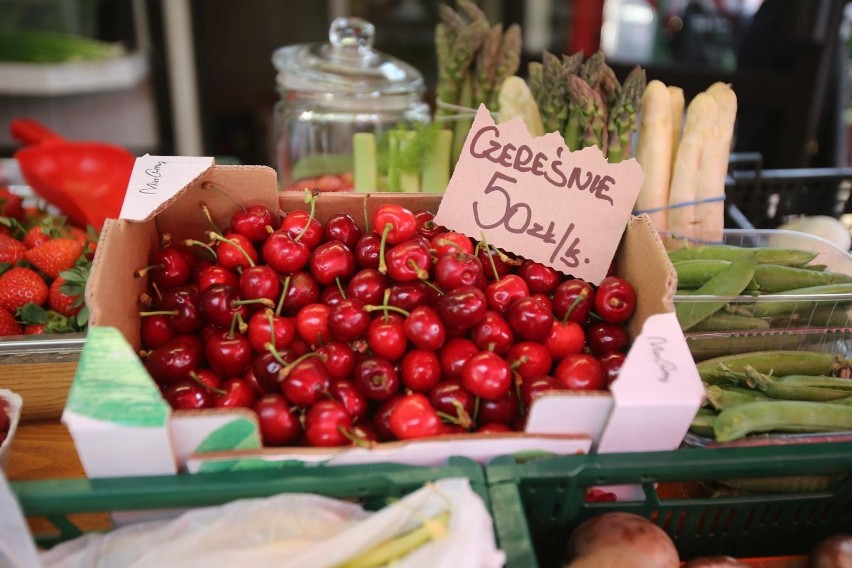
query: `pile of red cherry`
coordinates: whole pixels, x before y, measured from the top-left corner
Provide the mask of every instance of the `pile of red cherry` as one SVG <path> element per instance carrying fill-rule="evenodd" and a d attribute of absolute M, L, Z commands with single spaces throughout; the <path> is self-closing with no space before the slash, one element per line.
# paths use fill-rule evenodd
<path fill-rule="evenodd" d="M 538 263 L 512 258 L 494 247 L 436 225 L 430 212 L 414 212 L 390 203 L 377 209 L 365 234 L 349 214 L 337 214 L 323 225 L 307 211 L 291 211 L 282 217 L 259 205 L 235 211 L 226 230 L 212 229 L 204 241 L 164 242 L 138 275 L 149 275 L 149 292 L 141 296 L 141 333 L 146 367 L 174 409 L 245 407 L 256 411 L 264 445 L 336 446 L 460 433 L 522 430 L 531 401 L 542 392 L 569 389 L 603 390 L 616 378 L 630 341 L 624 326 L 636 306 L 634 289 L 625 279 L 610 275 L 596 287 Z"/>

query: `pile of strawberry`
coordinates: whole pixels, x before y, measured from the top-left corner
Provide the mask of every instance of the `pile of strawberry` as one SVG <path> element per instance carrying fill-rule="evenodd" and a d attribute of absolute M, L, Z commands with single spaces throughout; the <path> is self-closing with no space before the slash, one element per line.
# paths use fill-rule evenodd
<path fill-rule="evenodd" d="M 603 390 L 617 377 L 630 339 L 623 325 L 634 312 L 635 292 L 627 281 L 611 274 L 596 287 L 535 262 L 512 258 L 496 248 L 436 225 L 430 212 L 413 212 L 394 204 L 379 206 L 371 221 L 371 231 L 364 233 L 349 214 L 336 214 L 323 225 L 312 216 L 315 196 L 310 197 L 311 213 L 293 210 L 281 218 L 258 204 L 235 212 L 227 228 L 210 230 L 204 239 L 176 243 L 167 238 L 136 276 L 149 276 L 149 290 L 140 297 L 141 333 L 145 365 L 173 409 L 244 407 L 256 411 L 265 446 L 299 445 L 335 446 L 476 431 L 497 432 L 523 429 L 531 401 L 542 392 L 570 389 Z"/>
<path fill-rule="evenodd" d="M 0 336 L 76 332 L 85 330 L 88 316 L 84 303 L 84 290 L 97 240 L 97 234 L 69 225 L 64 217 L 53 216 L 38 208 L 25 208 L 20 197 L 12 193 L 6 188 L 0 187 Z"/>

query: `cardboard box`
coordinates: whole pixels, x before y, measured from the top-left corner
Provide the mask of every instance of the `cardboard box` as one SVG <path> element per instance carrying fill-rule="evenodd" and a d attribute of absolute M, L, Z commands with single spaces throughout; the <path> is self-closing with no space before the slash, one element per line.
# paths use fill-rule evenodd
<path fill-rule="evenodd" d="M 145 265 L 162 232 L 169 232 L 174 240 L 201 236 L 208 226 L 198 207 L 203 200 L 220 226 L 226 225 L 235 207 L 232 198 L 208 188 L 214 186 L 246 204 L 259 203 L 286 211 L 306 207 L 301 194 L 277 194 L 275 171 L 264 167 L 195 165 L 197 175 L 175 174 L 174 179 L 191 179 L 177 190 L 168 179 L 169 158 L 146 157 L 149 162 L 137 164 L 137 169 L 145 169 L 154 158 L 160 160 L 159 203 L 148 202 L 132 212 L 125 201 L 125 212 L 143 220 L 109 220 L 103 229 L 87 293 L 91 326 L 63 418 L 73 437 L 84 468 L 90 477 L 173 473 L 177 471 L 268 467 L 270 462 L 355 463 L 388 461 L 420 465 L 440 464 L 453 455 L 471 456 L 484 462 L 499 454 L 544 451 L 560 454 L 587 452 L 594 446 L 600 451 L 640 451 L 674 449 L 679 445 L 702 400 L 703 389 L 676 320 L 670 299 L 675 287 L 674 274 L 660 240 L 647 217 L 632 218 L 617 254 L 621 273 L 637 287 L 637 310 L 630 327 L 634 343 L 612 392 L 554 394 L 537 400 L 531 409 L 526 433 L 505 435 L 472 435 L 382 444 L 368 451 L 361 448 L 261 448 L 256 421 L 251 411 L 170 411 L 136 353 L 140 346 L 137 296 L 147 288 L 145 280 L 132 277 L 134 270 Z M 420 194 L 323 194 L 317 201 L 317 216 L 321 221 L 343 211 L 359 220 L 370 217 L 377 206 L 391 201 L 415 210 L 437 208 L 440 196 Z M 127 199 L 140 199 L 134 192 L 135 169 Z"/>

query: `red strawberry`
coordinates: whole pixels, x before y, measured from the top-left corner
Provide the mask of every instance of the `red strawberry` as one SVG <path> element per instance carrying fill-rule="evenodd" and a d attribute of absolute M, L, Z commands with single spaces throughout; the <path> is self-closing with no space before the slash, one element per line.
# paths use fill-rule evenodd
<path fill-rule="evenodd" d="M 27 248 L 33 248 L 41 245 L 48 241 L 51 237 L 46 233 L 41 225 L 36 225 L 29 229 L 24 236 L 23 243 Z"/>
<path fill-rule="evenodd" d="M 22 205 L 22 199 L 18 196 L 13 194 L 5 187 L 0 187 L 0 216 L 15 218 L 20 221 L 24 218 L 24 211 Z"/>
<path fill-rule="evenodd" d="M 49 241 L 37 247 L 27 250 L 25 254 L 25 259 L 52 279 L 58 278 L 59 273 L 72 267 L 82 253 L 82 244 L 70 238 L 58 238 Z"/>
<path fill-rule="evenodd" d="M 77 298 L 76 296 L 70 296 L 63 293 L 60 288 L 66 282 L 62 277 L 57 277 L 49 287 L 48 308 L 61 314 L 68 317 L 76 315 L 80 310 L 80 306 L 73 305 Z"/>
<path fill-rule="evenodd" d="M 45 328 L 46 328 L 45 324 L 27 324 L 24 329 L 24 335 L 43 335 L 45 332 Z"/>
<path fill-rule="evenodd" d="M 22 334 L 22 328 L 13 315 L 8 311 L 4 309 L 0 309 L 0 336 L 14 335 L 18 335 Z"/>
<path fill-rule="evenodd" d="M 72 238 L 78 242 L 87 249 L 87 253 L 91 253 L 93 254 L 96 250 L 96 242 L 89 240 L 89 236 L 86 231 L 77 227 L 71 227 L 69 228 L 71 238 Z"/>
<path fill-rule="evenodd" d="M 30 302 L 42 306 L 48 299 L 48 287 L 40 275 L 29 268 L 14 267 L 0 276 L 0 306 L 15 314 L 19 308 Z"/>
<path fill-rule="evenodd" d="M 14 264 L 19 260 L 23 258 L 26 248 L 20 241 L 8 235 L 0 234 L 0 262 L 6 262 Z"/>

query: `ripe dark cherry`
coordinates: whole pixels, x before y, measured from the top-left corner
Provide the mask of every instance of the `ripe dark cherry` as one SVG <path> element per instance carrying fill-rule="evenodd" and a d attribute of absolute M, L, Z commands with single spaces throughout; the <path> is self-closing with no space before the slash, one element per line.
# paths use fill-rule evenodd
<path fill-rule="evenodd" d="M 368 408 L 368 401 L 351 380 L 336 380 L 332 382 L 328 392 L 332 398 L 341 402 L 349 415 L 354 419 L 358 419 L 362 418 L 366 415 Z"/>
<path fill-rule="evenodd" d="M 218 240 L 217 249 L 217 261 L 219 265 L 229 270 L 235 271 L 247 268 L 258 262 L 258 254 L 252 242 L 242 235 L 232 232 L 226 232 L 224 236 Z"/>
<path fill-rule="evenodd" d="M 330 285 L 338 278 L 345 280 L 351 277 L 355 271 L 355 258 L 351 251 L 342 243 L 338 241 L 329 241 L 318 246 L 313 252 L 310 262 L 310 269 L 311 273 L 320 285 Z"/>
<path fill-rule="evenodd" d="M 441 378 L 441 370 L 439 358 L 434 351 L 430 351 L 418 349 L 412 349 L 405 354 L 401 363 L 401 377 L 403 385 L 410 390 L 417 392 L 428 392 L 438 384 Z"/>
<path fill-rule="evenodd" d="M 390 313 L 386 315 L 379 311 L 377 316 L 370 322 L 367 334 L 368 346 L 374 355 L 392 361 L 397 361 L 404 355 L 408 346 L 406 335 L 403 326 L 403 318 L 396 314 Z"/>
<path fill-rule="evenodd" d="M 484 318 L 471 329 L 471 338 L 478 347 L 483 350 L 489 349 L 499 354 L 503 354 L 507 353 L 514 343 L 514 335 L 506 319 L 498 312 L 491 310 L 487 310 Z"/>
<path fill-rule="evenodd" d="M 256 312 L 248 321 L 247 337 L 255 353 L 263 353 L 267 352 L 266 344 L 271 343 L 278 351 L 286 349 L 291 345 L 295 338 L 296 334 L 295 322 L 292 318 L 275 315 L 271 308 L 260 312 Z"/>
<path fill-rule="evenodd" d="M 439 356 L 442 372 L 442 377 L 446 380 L 461 380 L 462 374 L 462 368 L 469 359 L 480 351 L 476 344 L 468 339 L 458 337 L 449 339 L 439 351 Z"/>
<path fill-rule="evenodd" d="M 630 339 L 627 330 L 623 325 L 604 321 L 597 321 L 586 327 L 586 341 L 593 354 L 599 356 L 607 352 L 614 351 L 625 351 L 629 344 Z"/>
<path fill-rule="evenodd" d="M 280 284 L 278 276 L 274 270 L 268 266 L 262 265 L 258 265 L 245 269 L 242 273 L 239 280 L 239 289 L 243 298 L 248 299 L 266 299 L 273 303 L 277 301 L 280 291 Z"/>
<path fill-rule="evenodd" d="M 349 281 L 347 287 L 347 296 L 351 298 L 355 298 L 367 304 L 381 304 L 384 292 L 387 286 L 387 278 L 383 275 L 373 268 L 366 268 L 358 271 Z"/>
<path fill-rule="evenodd" d="M 308 409 L 305 419 L 305 435 L 309 444 L 318 447 L 328 447 L 350 445 L 351 441 L 347 435 L 351 429 L 352 417 L 347 413 L 343 404 L 336 400 L 321 400 Z"/>
<path fill-rule="evenodd" d="M 332 308 L 342 302 L 346 299 L 343 292 L 335 284 L 324 287 L 320 293 L 320 302 L 325 304 Z"/>
<path fill-rule="evenodd" d="M 625 359 L 625 354 L 619 351 L 612 351 L 610 352 L 604 353 L 599 356 L 599 361 L 604 371 L 606 386 L 608 387 L 618 378 Z"/>
<path fill-rule="evenodd" d="M 315 356 L 298 361 L 294 361 L 293 366 L 282 371 L 283 377 L 280 382 L 283 393 L 293 404 L 303 407 L 308 407 L 325 397 L 331 384 L 331 379 L 329 373 L 320 359 Z"/>
<path fill-rule="evenodd" d="M 510 307 L 507 313 L 507 319 L 514 333 L 522 339 L 533 341 L 541 341 L 547 336 L 553 324 L 553 314 L 539 302 L 531 297 L 516 300 Z"/>
<path fill-rule="evenodd" d="M 505 396 L 512 384 L 512 372 L 508 363 L 496 353 L 488 351 L 482 351 L 471 357 L 464 365 L 462 372 L 462 385 L 473 394 L 482 398 L 490 400 L 496 400 Z"/>
<path fill-rule="evenodd" d="M 232 377 L 242 375 L 252 362 L 252 349 L 248 340 L 244 335 L 235 333 L 234 335 L 229 334 L 213 336 L 205 345 L 205 355 L 208 363 L 213 371 L 224 377 Z"/>
<path fill-rule="evenodd" d="M 389 425 L 390 417 L 397 404 L 403 398 L 399 394 L 381 403 L 374 414 L 372 424 L 377 435 L 380 440 L 385 441 L 395 440 L 395 436 L 391 430 Z"/>
<path fill-rule="evenodd" d="M 347 344 L 337 341 L 330 341 L 315 350 L 320 356 L 333 380 L 350 379 L 356 363 L 354 350 Z"/>
<path fill-rule="evenodd" d="M 304 269 L 310 257 L 310 248 L 301 240 L 297 240 L 286 231 L 282 230 L 271 234 L 263 244 L 261 251 L 264 261 L 268 266 L 281 273 L 288 274 Z"/>
<path fill-rule="evenodd" d="M 211 391 L 191 380 L 181 380 L 181 381 L 168 385 L 163 390 L 163 397 L 174 410 L 186 410 L 208 408 L 213 407 L 214 397 Z"/>
<path fill-rule="evenodd" d="M 371 315 L 365 311 L 363 302 L 357 299 L 351 298 L 339 302 L 336 306 L 331 308 L 328 318 L 328 328 L 332 339 L 348 343 L 366 337 L 371 321 Z"/>
<path fill-rule="evenodd" d="M 566 317 L 566 313 L 570 312 L 568 320 L 576 322 L 582 325 L 585 321 L 594 303 L 595 292 L 591 285 L 583 280 L 579 279 L 572 279 L 561 282 L 554 291 L 553 304 L 553 312 L 556 318 L 564 321 Z"/>
<path fill-rule="evenodd" d="M 397 438 L 402 440 L 422 438 L 436 436 L 443 432 L 443 427 L 440 417 L 426 397 L 422 394 L 415 393 L 403 396 L 390 416 L 389 425 L 391 430 Z"/>
<path fill-rule="evenodd" d="M 444 325 L 436 311 L 432 308 L 428 306 L 418 306 L 411 311 L 408 317 L 404 320 L 403 327 L 407 338 L 417 347 L 424 350 L 430 350 L 434 351 L 440 348 L 444 343 L 446 339 L 446 331 Z"/>
<path fill-rule="evenodd" d="M 281 388 L 279 380 L 281 370 L 283 367 L 279 360 L 280 359 L 289 364 L 295 359 L 295 355 L 289 351 L 281 351 L 276 356 L 269 352 L 258 354 L 252 362 L 251 369 L 258 385 L 263 392 L 271 393 L 280 392 Z"/>
<path fill-rule="evenodd" d="M 519 275 L 509 274 L 491 283 L 486 287 L 485 292 L 489 308 L 505 314 L 513 302 L 521 298 L 529 296 L 530 292 L 527 284 Z"/>
<path fill-rule="evenodd" d="M 170 327 L 178 334 L 187 334 L 195 332 L 201 327 L 203 315 L 200 308 L 200 296 L 196 289 L 186 286 L 183 286 L 166 291 L 158 310 L 168 312 L 177 312 L 172 315 L 166 315 Z"/>
<path fill-rule="evenodd" d="M 585 334 L 580 324 L 573 321 L 562 322 L 557 320 L 555 321 L 543 343 L 551 355 L 554 360 L 560 360 L 567 356 L 582 352 L 585 344 Z"/>
<path fill-rule="evenodd" d="M 253 410 L 257 414 L 263 445 L 272 447 L 289 445 L 294 442 L 301 432 L 301 428 L 298 417 L 291 409 L 289 401 L 282 394 L 267 394 L 260 397 L 253 406 Z"/>
<path fill-rule="evenodd" d="M 481 262 L 477 257 L 467 253 L 447 253 L 438 257 L 434 267 L 435 281 L 442 290 L 451 290 L 463 286 L 471 285 L 480 288 L 485 286 L 485 279 Z"/>
<path fill-rule="evenodd" d="M 524 341 L 513 345 L 507 354 L 506 359 L 516 372 L 525 380 L 541 375 L 549 374 L 552 366 L 552 357 L 548 349 L 538 342 Z"/>
<path fill-rule="evenodd" d="M 616 323 L 623 323 L 632 316 L 636 305 L 636 296 L 635 289 L 627 280 L 614 276 L 608 276 L 600 283 L 596 292 L 594 302 L 595 312 L 606 321 Z"/>
<path fill-rule="evenodd" d="M 215 284 L 223 284 L 235 288 L 239 287 L 239 275 L 218 265 L 213 264 L 205 267 L 200 271 L 197 280 L 199 292 L 203 293 L 211 286 Z"/>
<path fill-rule="evenodd" d="M 475 396 L 468 391 L 464 389 L 459 381 L 445 381 L 440 382 L 431 389 L 429 393 L 429 399 L 436 410 L 443 413 L 456 418 L 461 422 L 465 423 L 469 421 L 473 415 L 475 410 Z"/>
<path fill-rule="evenodd" d="M 278 224 L 278 219 L 266 206 L 255 204 L 236 211 L 231 218 L 231 228 L 236 232 L 242 235 L 255 243 L 263 242 L 268 236 L 267 226 L 276 229 Z"/>
<path fill-rule="evenodd" d="M 429 269 L 431 265 L 431 257 L 428 247 L 416 240 L 411 239 L 398 244 L 386 252 L 386 268 L 388 276 L 396 282 L 407 282 L 427 279 Z M 380 264 L 379 271 L 383 270 Z"/>
<path fill-rule="evenodd" d="M 160 384 L 169 384 L 188 379 L 190 371 L 195 371 L 199 366 L 203 358 L 203 348 L 200 340 L 195 335 L 185 335 L 177 337 L 165 344 L 151 351 L 146 359 L 145 364 L 150 375 Z"/>
<path fill-rule="evenodd" d="M 237 289 L 223 284 L 216 284 L 211 286 L 201 295 L 200 302 L 201 312 L 208 323 L 212 323 L 223 328 L 230 328 L 235 313 L 239 312 L 242 318 L 247 320 L 248 314 L 248 308 L 244 305 L 237 305 L 233 303 L 242 299 Z"/>
<path fill-rule="evenodd" d="M 300 336 L 311 346 L 319 346 L 331 339 L 329 320 L 330 314 L 332 309 L 325 304 L 317 303 L 306 306 L 300 310 L 296 316 L 296 328 Z"/>
<path fill-rule="evenodd" d="M 336 240 L 341 242 L 351 250 L 353 250 L 362 236 L 362 232 L 352 216 L 347 214 L 337 214 L 328 219 L 325 224 L 324 229 L 324 237 L 326 241 Z"/>
<path fill-rule="evenodd" d="M 490 424 L 498 424 L 511 425 L 520 414 L 520 410 L 517 396 L 512 388 L 501 397 L 495 400 L 481 399 L 477 417 L 477 423 L 481 425 Z"/>
<path fill-rule="evenodd" d="M 446 326 L 458 329 L 469 329 L 475 325 L 484 318 L 487 306 L 486 297 L 482 290 L 474 286 L 463 286 L 444 294 L 439 299 L 437 305 L 437 311 Z"/>
<path fill-rule="evenodd" d="M 582 353 L 567 357 L 558 364 L 554 372 L 555 378 L 561 383 L 563 387 L 572 390 L 603 390 L 607 386 L 602 365 L 593 355 Z"/>
<path fill-rule="evenodd" d="M 563 389 L 562 384 L 553 377 L 549 375 L 542 375 L 522 381 L 520 389 L 521 399 L 525 408 L 529 409 L 532 401 L 543 393 L 557 391 Z"/>
<path fill-rule="evenodd" d="M 312 250 L 318 246 L 323 240 L 323 226 L 317 219 L 311 218 L 309 213 L 305 211 L 297 210 L 288 213 L 282 221 L 280 229 L 287 232 L 291 237 L 295 238 L 302 234 L 300 241 L 304 243 L 308 248 Z"/>
<path fill-rule="evenodd" d="M 226 380 L 221 386 L 221 390 L 225 393 L 217 396 L 214 401 L 214 407 L 219 408 L 251 408 L 257 398 L 257 394 L 246 380 L 235 377 Z"/>
<path fill-rule="evenodd" d="M 546 294 L 551 294 L 562 279 L 559 273 L 554 269 L 533 261 L 527 260 L 517 269 L 517 274 L 527 282 L 531 294 L 539 293 Z"/>
<path fill-rule="evenodd" d="M 313 304 L 318 302 L 320 297 L 320 292 L 318 284 L 312 276 L 305 272 L 298 272 L 288 277 L 289 281 L 285 280 L 285 284 L 287 291 L 283 308 L 288 315 L 294 315 L 307 305 Z"/>
<path fill-rule="evenodd" d="M 143 345 L 149 349 L 154 349 L 167 343 L 177 336 L 175 332 L 169 324 L 167 316 L 161 315 L 151 315 L 141 318 L 141 337 Z"/>
<path fill-rule="evenodd" d="M 355 255 L 357 264 L 359 268 L 371 268 L 376 269 L 379 265 L 379 257 L 381 237 L 378 233 L 367 233 L 360 238 L 355 248 Z"/>
<path fill-rule="evenodd" d="M 473 254 L 474 248 L 470 238 L 460 233 L 452 231 L 446 231 L 433 236 L 430 240 L 430 247 L 434 250 L 437 257 L 443 256 L 445 254 L 461 253 L 466 254 Z"/>
<path fill-rule="evenodd" d="M 150 258 L 151 267 L 150 274 L 152 280 L 161 291 L 185 285 L 190 281 L 192 274 L 193 257 L 188 252 L 173 245 L 155 249 Z"/>
<path fill-rule="evenodd" d="M 434 222 L 434 214 L 429 211 L 422 210 L 422 211 L 415 212 L 416 228 L 416 234 L 417 234 L 431 240 L 437 234 L 448 231 L 446 228 Z"/>
<path fill-rule="evenodd" d="M 477 254 L 484 268 L 485 277 L 489 281 L 495 280 L 495 268 L 498 278 L 502 278 L 507 275 L 512 273 L 516 266 L 503 260 L 498 252 L 491 246 L 481 246 Z M 520 266 L 520 261 L 516 263 Z"/>
<path fill-rule="evenodd" d="M 430 304 L 432 298 L 427 285 L 420 282 L 410 282 L 391 286 L 388 301 L 388 305 L 394 306 L 406 311 L 410 312 L 419 306 L 426 306 Z"/>
<path fill-rule="evenodd" d="M 368 357 L 356 364 L 354 375 L 354 382 L 364 396 L 373 401 L 386 401 L 398 392 L 400 383 L 398 374 L 393 364 L 384 359 L 373 357 Z"/>

